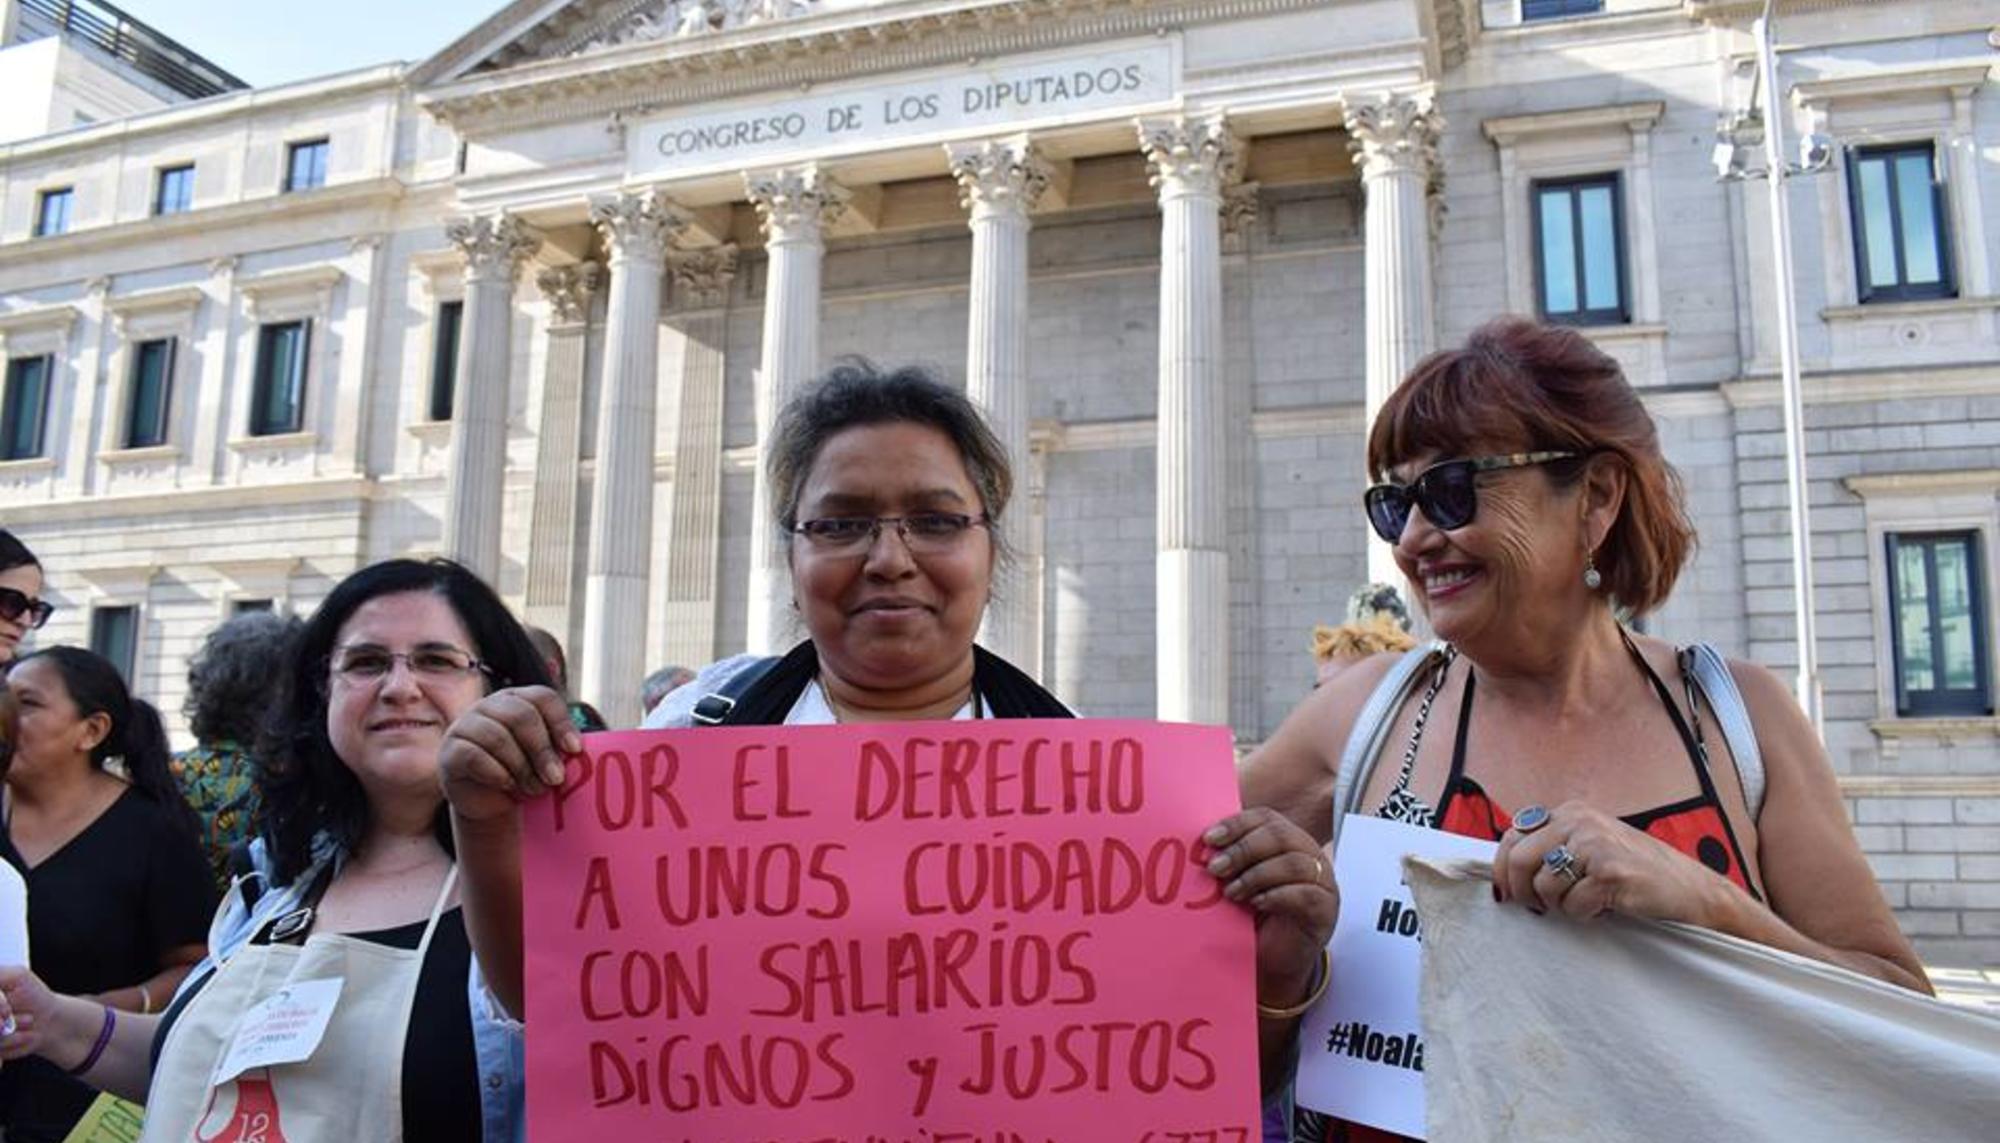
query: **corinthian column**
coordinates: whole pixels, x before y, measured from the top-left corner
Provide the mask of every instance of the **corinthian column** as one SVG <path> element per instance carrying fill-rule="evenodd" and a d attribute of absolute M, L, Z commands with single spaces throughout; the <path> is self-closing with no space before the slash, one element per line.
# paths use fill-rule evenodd
<path fill-rule="evenodd" d="M 759 452 L 765 447 L 777 413 L 795 390 L 816 373 L 819 361 L 819 314 L 825 225 L 845 210 L 848 193 L 813 165 L 745 175 L 747 194 L 759 214 L 766 241 L 768 264 L 763 316 L 761 365 L 755 376 L 754 411 Z M 755 476 L 752 527 L 752 568 L 748 599 L 747 648 L 755 654 L 781 651 L 791 631 L 789 574 L 770 515 L 774 498 L 761 454 Z"/>
<path fill-rule="evenodd" d="M 680 331 L 685 338 L 666 566 L 663 651 L 666 661 L 693 665 L 717 657 L 716 616 L 723 432 L 725 346 L 725 305 L 739 255 L 734 244 L 676 255 L 669 262 Z"/>
<path fill-rule="evenodd" d="M 516 218 L 502 215 L 459 218 L 448 224 L 445 235 L 465 257 L 461 344 L 454 380 L 450 461 L 448 477 L 442 550 L 497 587 L 499 582 L 507 403 L 511 356 L 511 315 L 513 287 L 522 262 L 540 244 Z"/>
<path fill-rule="evenodd" d="M 1384 401 L 1418 361 L 1435 347 L 1436 338 L 1430 243 L 1432 222 L 1427 196 L 1437 172 L 1437 142 L 1442 122 L 1428 94 L 1388 94 L 1348 101 L 1345 120 L 1351 148 L 1360 161 L 1365 197 L 1365 423 L 1370 429 Z M 1393 583 L 1400 580 L 1389 546 L 1374 538 L 1368 542 L 1370 580 Z"/>
<path fill-rule="evenodd" d="M 985 413 L 1016 473 L 1026 473 L 1029 449 L 1027 396 L 1028 312 L 1028 244 L 1031 210 L 1049 185 L 1051 168 L 1025 135 L 947 147 L 951 169 L 961 189 L 961 204 L 968 209 L 972 243 L 966 395 Z M 1035 670 L 1036 603 L 1011 583 L 1004 585 L 985 615 L 980 641 L 990 649 L 1027 670 Z M 1005 549 L 1019 555 L 1027 550 L 1024 511 L 1004 513 L 998 527 Z"/>
<path fill-rule="evenodd" d="M 1162 207 L 1162 233 L 1157 470 L 1157 717 L 1171 721 L 1225 723 L 1228 715 L 1229 654 L 1225 415 L 1222 366 L 1221 208 L 1225 186 L 1235 179 L 1240 149 L 1221 116 L 1141 122 L 1138 133 Z"/>
<path fill-rule="evenodd" d="M 535 280 L 549 307 L 541 408 L 523 610 L 528 621 L 567 637 L 572 605 L 572 559 L 576 536 L 576 503 L 582 431 L 581 406 L 586 336 L 591 299 L 599 284 L 600 266 L 588 262 L 545 269 Z"/>
<path fill-rule="evenodd" d="M 582 684 L 612 727 L 636 725 L 639 714 L 638 691 L 646 668 L 647 590 L 653 511 L 655 426 L 658 396 L 657 367 L 662 278 L 668 241 L 688 224 L 684 216 L 667 198 L 648 191 L 593 203 L 592 216 L 609 248 L 610 280 L 586 583 Z"/>

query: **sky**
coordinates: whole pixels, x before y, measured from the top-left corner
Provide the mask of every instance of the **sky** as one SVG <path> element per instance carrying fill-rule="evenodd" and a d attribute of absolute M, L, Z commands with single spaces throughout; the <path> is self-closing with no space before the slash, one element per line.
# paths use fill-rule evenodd
<path fill-rule="evenodd" d="M 252 85 L 262 87 L 399 60 L 417 63 L 440 49 L 502 8 L 507 0 L 339 0 L 304 4 L 291 0 L 111 0 L 118 7 Z"/>

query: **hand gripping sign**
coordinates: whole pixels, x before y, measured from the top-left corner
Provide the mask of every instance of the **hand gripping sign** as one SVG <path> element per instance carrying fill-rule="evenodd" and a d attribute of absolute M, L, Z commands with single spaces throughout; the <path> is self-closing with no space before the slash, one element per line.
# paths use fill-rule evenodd
<path fill-rule="evenodd" d="M 1230 743 L 1223 728 L 1066 720 L 711 729 L 588 735 L 561 791 L 527 806 L 524 841 L 530 1138 L 538 1142 L 635 1138 L 705 1143 L 824 1140 L 868 1143 L 1253 1143 L 1258 1104 L 1252 923 L 1205 871 L 1201 831 L 1238 806 Z"/>

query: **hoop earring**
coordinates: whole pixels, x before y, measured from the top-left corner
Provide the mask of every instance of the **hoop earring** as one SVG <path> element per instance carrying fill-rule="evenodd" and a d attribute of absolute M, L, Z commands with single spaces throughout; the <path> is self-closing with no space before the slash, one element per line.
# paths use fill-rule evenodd
<path fill-rule="evenodd" d="M 1583 582 L 1588 590 L 1595 591 L 1601 588 L 1603 577 L 1595 565 L 1593 554 L 1586 553 L 1586 565 L 1582 575 Z"/>

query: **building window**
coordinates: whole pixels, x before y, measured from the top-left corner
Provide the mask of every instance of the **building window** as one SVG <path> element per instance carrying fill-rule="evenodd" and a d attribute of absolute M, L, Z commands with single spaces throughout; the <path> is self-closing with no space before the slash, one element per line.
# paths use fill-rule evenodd
<path fill-rule="evenodd" d="M 1930 144 L 1857 148 L 1849 152 L 1849 181 L 1859 280 L 1859 295 L 1861 302 L 1955 297 L 1942 187 L 1936 175 L 1935 154 Z"/>
<path fill-rule="evenodd" d="M 1989 683 L 1986 610 L 1980 538 L 1977 531 L 1886 534 L 1897 709 L 1900 716 L 1985 715 L 1993 713 Z"/>
<path fill-rule="evenodd" d="M 301 321 L 266 324 L 260 327 L 253 388 L 250 433 L 259 436 L 296 432 L 302 430 L 306 364 L 311 322 Z"/>
<path fill-rule="evenodd" d="M 92 610 L 90 628 L 90 649 L 113 664 L 130 687 L 133 682 L 137 650 L 138 608 L 128 606 L 99 606 Z"/>
<path fill-rule="evenodd" d="M 65 234 L 70 228 L 74 193 L 73 188 L 64 187 L 41 191 L 39 196 L 34 231 L 34 237 L 44 237 Z"/>
<path fill-rule="evenodd" d="M 0 393 L 0 461 L 41 457 L 53 361 L 52 356 L 36 356 L 8 360 L 4 391 Z"/>
<path fill-rule="evenodd" d="M 1603 0 L 1522 0 L 1522 18 L 1524 22 L 1600 13 L 1604 8 Z"/>
<path fill-rule="evenodd" d="M 191 163 L 177 166 L 162 168 L 158 171 L 153 210 L 155 216 L 182 213 L 191 209 L 195 168 Z"/>
<path fill-rule="evenodd" d="M 289 144 L 284 191 L 291 192 L 315 189 L 325 185 L 329 142 L 326 138 Z"/>
<path fill-rule="evenodd" d="M 275 610 L 273 600 L 269 598 L 238 598 L 232 600 L 230 604 L 230 612 L 232 616 L 254 613 L 271 613 Z"/>
<path fill-rule="evenodd" d="M 166 444 L 173 369 L 176 343 L 173 338 L 143 341 L 133 349 L 124 448 L 139 448 Z"/>
<path fill-rule="evenodd" d="M 1561 180 L 1537 180 L 1533 186 L 1540 313 L 1548 320 L 1570 324 L 1620 324 L 1630 319 L 1625 294 L 1625 255 L 1619 175 L 1613 174 Z"/>
<path fill-rule="evenodd" d="M 445 421 L 451 419 L 456 369 L 458 358 L 463 305 L 459 300 L 440 303 L 436 321 L 429 393 L 428 420 Z"/>

